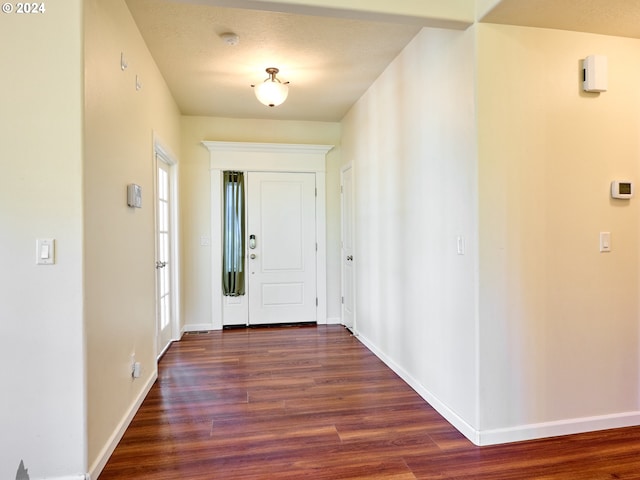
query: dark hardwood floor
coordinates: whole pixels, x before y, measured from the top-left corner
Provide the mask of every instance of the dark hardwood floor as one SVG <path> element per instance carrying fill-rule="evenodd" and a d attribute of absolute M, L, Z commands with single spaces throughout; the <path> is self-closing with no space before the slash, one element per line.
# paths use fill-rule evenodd
<path fill-rule="evenodd" d="M 228 330 L 203 334 L 188 334 L 169 349 L 159 364 L 159 378 L 103 471 L 99 480 L 122 479 L 223 479 L 227 480 L 244 479 L 489 479 L 494 480 L 519 479 L 569 480 L 640 479 L 640 428 L 629 428 L 496 446 L 476 447 L 461 435 L 342 326 L 319 326 Z"/>

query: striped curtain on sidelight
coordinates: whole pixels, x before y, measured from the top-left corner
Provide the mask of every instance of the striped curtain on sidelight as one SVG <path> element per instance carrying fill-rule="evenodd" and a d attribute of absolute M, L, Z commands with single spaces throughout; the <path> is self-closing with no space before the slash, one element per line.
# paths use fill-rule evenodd
<path fill-rule="evenodd" d="M 225 296 L 241 296 L 245 294 L 245 270 L 244 265 L 245 253 L 245 226 L 244 187 L 244 174 L 240 172 L 225 171 L 223 179 L 224 205 L 224 228 L 223 251 L 223 292 Z"/>

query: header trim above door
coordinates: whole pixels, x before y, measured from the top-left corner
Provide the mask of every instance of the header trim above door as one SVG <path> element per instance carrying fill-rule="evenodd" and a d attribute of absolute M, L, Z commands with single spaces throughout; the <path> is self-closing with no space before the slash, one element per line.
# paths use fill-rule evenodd
<path fill-rule="evenodd" d="M 326 172 L 326 154 L 333 149 L 333 145 L 257 143 L 208 141 L 201 142 L 210 151 L 210 169 L 231 169 L 243 171 L 255 170 L 261 171 Z"/>

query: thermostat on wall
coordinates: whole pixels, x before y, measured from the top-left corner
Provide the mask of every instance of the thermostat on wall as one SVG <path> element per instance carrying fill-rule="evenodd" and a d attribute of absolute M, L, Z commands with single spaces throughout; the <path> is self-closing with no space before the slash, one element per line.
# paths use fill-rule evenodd
<path fill-rule="evenodd" d="M 612 198 L 623 199 L 629 199 L 633 197 L 634 191 L 634 186 L 632 182 L 628 181 L 611 181 L 611 194 Z"/>

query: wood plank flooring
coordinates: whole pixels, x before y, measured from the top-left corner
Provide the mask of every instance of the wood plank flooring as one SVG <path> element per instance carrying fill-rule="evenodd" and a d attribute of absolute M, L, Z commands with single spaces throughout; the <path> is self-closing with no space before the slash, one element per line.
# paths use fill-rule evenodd
<path fill-rule="evenodd" d="M 413 479 L 569 480 L 640 479 L 640 428 L 629 428 L 496 446 L 477 447 L 468 441 L 345 329 L 339 326 L 316 326 L 229 330 L 202 334 L 189 334 L 169 348 L 159 365 L 159 378 L 103 471 L 99 480 L 122 479 L 188 480 L 211 479 L 330 479 L 406 480 Z"/>

